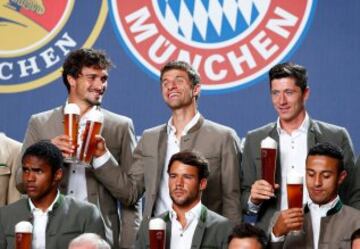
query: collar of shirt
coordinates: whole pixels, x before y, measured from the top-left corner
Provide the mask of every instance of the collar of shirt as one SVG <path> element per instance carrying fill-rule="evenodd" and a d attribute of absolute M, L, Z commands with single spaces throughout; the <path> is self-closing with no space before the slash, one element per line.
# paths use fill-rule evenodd
<path fill-rule="evenodd" d="M 198 111 L 193 118 L 187 123 L 182 132 L 181 136 L 182 136 L 186 135 L 191 128 L 199 121 L 200 117 L 200 113 Z M 176 129 L 173 125 L 172 123 L 173 119 L 171 116 L 167 124 L 167 134 L 174 134 L 176 133 Z"/>
<path fill-rule="evenodd" d="M 335 207 L 335 206 L 339 200 L 339 196 L 338 195 L 335 199 L 326 204 L 320 206 L 312 201 L 313 200 L 309 199 L 308 204 L 308 206 L 310 210 L 310 212 L 315 212 L 319 214 L 320 213 L 322 218 L 323 217 L 326 216 L 327 212 L 331 209 Z"/>
<path fill-rule="evenodd" d="M 305 117 L 302 123 L 293 133 L 297 132 L 301 132 L 306 133 L 308 130 L 310 126 L 310 119 L 308 114 L 306 111 Z M 276 128 L 279 135 L 280 135 L 287 132 L 281 128 L 280 119 L 279 117 L 277 120 L 277 126 Z"/>
<path fill-rule="evenodd" d="M 57 194 L 53 202 L 52 203 L 45 212 L 42 212 L 42 210 L 36 207 L 33 203 L 30 198 L 28 198 L 30 209 L 33 214 L 36 210 L 36 212 L 49 213 L 51 211 L 52 211 L 54 205 L 57 201 L 60 196 L 60 193 L 58 189 Z"/>
<path fill-rule="evenodd" d="M 184 230 L 190 225 L 192 221 L 197 220 L 199 220 L 201 215 L 201 201 L 199 201 L 194 207 L 187 212 L 185 213 L 186 223 Z M 169 215 L 171 222 L 178 222 L 177 217 L 177 215 L 173 208 L 171 208 L 170 212 L 169 210 Z"/>

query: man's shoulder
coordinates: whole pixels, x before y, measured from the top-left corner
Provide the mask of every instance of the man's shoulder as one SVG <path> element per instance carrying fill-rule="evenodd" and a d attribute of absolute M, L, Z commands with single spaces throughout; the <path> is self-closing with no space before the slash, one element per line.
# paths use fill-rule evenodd
<path fill-rule="evenodd" d="M 318 132 L 325 132 L 338 133 L 336 132 L 346 131 L 346 128 L 341 126 L 329 123 L 323 121 L 315 120 L 311 120 L 311 128 L 309 129 L 313 129 Z"/>
<path fill-rule="evenodd" d="M 7 214 L 16 212 L 20 210 L 25 210 L 29 208 L 28 205 L 28 199 L 26 198 L 22 199 L 21 199 L 13 203 L 7 205 L 0 208 L 0 213 L 7 215 Z"/>
<path fill-rule="evenodd" d="M 162 131 L 166 130 L 166 125 L 168 124 L 164 123 L 159 125 L 158 125 L 144 130 L 143 135 L 144 136 L 153 136 L 157 135 Z"/>
<path fill-rule="evenodd" d="M 204 130 L 208 131 L 212 133 L 219 133 L 221 134 L 226 133 L 230 133 L 234 134 L 236 133 L 234 129 L 232 127 L 222 124 L 206 119 L 205 118 L 201 128 Z"/>
<path fill-rule="evenodd" d="M 32 115 L 31 118 L 32 120 L 45 121 L 49 120 L 49 119 L 55 115 L 63 114 L 62 113 L 62 106 L 59 106 L 52 109 L 46 110 Z"/>
<path fill-rule="evenodd" d="M 357 209 L 347 205 L 343 205 L 342 208 L 341 213 L 341 217 L 349 217 L 351 219 L 356 219 L 360 225 L 360 210 Z"/>
<path fill-rule="evenodd" d="M 70 196 L 62 196 L 62 200 L 63 204 L 62 205 L 71 211 L 72 210 L 90 210 L 98 208 L 93 204 L 89 202 L 78 200 Z"/>
<path fill-rule="evenodd" d="M 104 115 L 105 122 L 112 122 L 120 124 L 132 124 L 132 119 L 126 116 L 115 113 L 106 109 L 101 109 Z"/>

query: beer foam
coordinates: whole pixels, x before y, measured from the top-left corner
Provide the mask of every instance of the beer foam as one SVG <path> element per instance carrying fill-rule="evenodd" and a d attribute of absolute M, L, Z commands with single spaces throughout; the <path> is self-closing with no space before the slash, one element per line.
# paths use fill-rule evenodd
<path fill-rule="evenodd" d="M 15 225 L 15 233 L 32 233 L 33 229 L 33 227 L 31 223 L 27 221 L 22 221 L 20 222 Z"/>
<path fill-rule="evenodd" d="M 160 218 L 154 218 L 150 220 L 149 225 L 149 230 L 165 230 L 166 228 L 166 224 L 164 220 Z"/>
<path fill-rule="evenodd" d="M 89 118 L 86 118 L 90 121 L 94 122 L 103 123 L 104 118 L 103 113 L 99 110 L 95 109 L 91 109 L 93 110 L 90 110 L 87 116 Z"/>
<path fill-rule="evenodd" d="M 303 184 L 303 176 L 296 174 L 292 173 L 292 174 L 287 175 L 287 184 Z"/>
<path fill-rule="evenodd" d="M 69 103 L 65 106 L 64 110 L 64 114 L 73 114 L 80 115 L 80 109 L 78 105 L 73 103 Z"/>
<path fill-rule="evenodd" d="M 261 148 L 276 149 L 277 149 L 277 142 L 273 139 L 271 137 L 267 137 L 261 141 Z"/>

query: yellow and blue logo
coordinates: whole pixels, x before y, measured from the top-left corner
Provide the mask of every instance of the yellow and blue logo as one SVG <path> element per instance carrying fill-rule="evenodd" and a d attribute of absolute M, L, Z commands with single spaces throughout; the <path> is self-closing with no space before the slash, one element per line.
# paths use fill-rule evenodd
<path fill-rule="evenodd" d="M 61 74 L 62 61 L 70 51 L 82 47 L 90 47 L 94 44 L 100 33 L 105 22 L 108 10 L 107 0 L 98 1 L 52 0 L 0 0 L 0 93 L 13 93 L 31 90 L 48 84 L 58 78 Z"/>

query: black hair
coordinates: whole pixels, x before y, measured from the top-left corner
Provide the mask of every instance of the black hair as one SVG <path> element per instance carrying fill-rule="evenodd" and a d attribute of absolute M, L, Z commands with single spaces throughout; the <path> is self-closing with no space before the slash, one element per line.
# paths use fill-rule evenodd
<path fill-rule="evenodd" d="M 344 160 L 343 150 L 338 146 L 334 144 L 327 142 L 323 142 L 325 143 L 319 143 L 317 144 L 309 150 L 307 157 L 312 156 L 318 155 L 321 156 L 327 156 L 338 160 L 338 173 L 342 172 L 344 169 L 344 164 L 343 160 Z"/>
<path fill-rule="evenodd" d="M 269 72 L 269 77 L 270 89 L 271 91 L 271 82 L 275 79 L 288 78 L 286 77 L 292 78 L 295 80 L 295 84 L 299 87 L 303 93 L 308 86 L 307 81 L 308 80 L 307 71 L 303 66 L 289 62 L 285 62 L 287 63 L 278 64 L 271 68 Z"/>
<path fill-rule="evenodd" d="M 228 238 L 228 244 L 230 244 L 231 240 L 236 238 L 240 239 L 245 238 L 252 238 L 257 240 L 261 246 L 262 249 L 265 249 L 268 243 L 268 237 L 264 231 L 263 230 L 248 223 L 240 223 L 242 224 L 237 224 L 233 229 L 231 233 Z"/>

